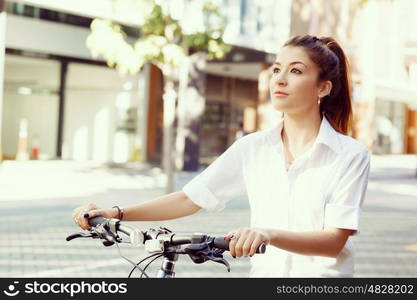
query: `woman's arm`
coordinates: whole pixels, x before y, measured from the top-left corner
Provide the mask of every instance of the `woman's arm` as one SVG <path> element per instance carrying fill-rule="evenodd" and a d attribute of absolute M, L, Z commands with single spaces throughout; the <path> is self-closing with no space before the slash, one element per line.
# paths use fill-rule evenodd
<path fill-rule="evenodd" d="M 249 228 L 241 228 L 234 234 L 238 237 L 235 239 L 231 239 L 231 255 L 239 257 L 242 256 L 252 256 L 260 244 L 265 243 L 274 246 L 283 250 L 300 254 L 305 255 L 332 257 L 337 257 L 344 246 L 348 238 L 352 233 L 352 230 L 335 228 L 328 228 L 321 231 L 299 232 L 295 232 L 273 229 Z M 232 232 L 227 237 L 232 238 Z"/>
<path fill-rule="evenodd" d="M 161 196 L 153 200 L 143 203 L 135 205 L 124 207 L 123 221 L 155 221 L 173 219 L 190 215 L 195 213 L 202 208 L 188 198 L 184 192 L 181 191 Z M 81 228 L 85 230 L 89 228 L 87 220 L 83 215 L 88 212 L 88 219 L 97 216 L 102 216 L 108 218 L 118 218 L 118 210 L 115 208 L 102 208 L 94 204 L 87 204 L 87 205 L 76 208 L 73 213 L 73 219 Z"/>
<path fill-rule="evenodd" d="M 271 245 L 287 251 L 294 252 L 299 254 L 308 255 L 333 257 L 337 257 L 344 246 L 348 238 L 352 232 L 351 230 L 335 228 L 329 228 L 321 231 L 301 232 L 293 232 L 281 230 L 269 230 L 272 238 L 271 241 Z"/>
<path fill-rule="evenodd" d="M 190 215 L 195 213 L 202 208 L 188 198 L 184 192 L 180 191 L 165 195 L 164 195 L 153 200 L 133 206 L 125 207 L 123 220 L 128 221 L 154 221 L 174 219 Z"/>

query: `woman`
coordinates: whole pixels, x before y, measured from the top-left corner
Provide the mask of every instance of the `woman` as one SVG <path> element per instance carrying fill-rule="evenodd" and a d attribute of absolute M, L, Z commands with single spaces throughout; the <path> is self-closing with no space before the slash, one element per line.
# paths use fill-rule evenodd
<path fill-rule="evenodd" d="M 252 256 L 251 277 L 352 277 L 354 272 L 353 265 L 353 250 L 349 237 L 358 232 L 360 208 L 363 202 L 367 185 L 370 157 L 365 147 L 347 135 L 351 119 L 351 100 L 348 63 L 343 50 L 333 38 L 317 38 L 313 36 L 305 35 L 291 38 L 279 51 L 273 66 L 270 82 L 270 90 L 273 107 L 283 113 L 283 118 L 274 128 L 247 135 L 239 139 L 205 170 L 186 185 L 182 190 L 139 205 L 125 207 L 122 212 L 117 208 L 102 209 L 92 204 L 75 209 L 73 217 L 82 229 L 88 229 L 87 221 L 83 216 L 86 209 L 91 216 L 117 217 L 127 221 L 140 220 L 146 221 L 166 220 L 190 215 L 202 208 L 211 211 L 223 210 L 227 201 L 242 194 L 248 194 L 251 210 L 251 227 L 237 229 L 229 233 L 231 256 Z M 261 242 L 269 245 L 264 255 L 253 255 Z"/>

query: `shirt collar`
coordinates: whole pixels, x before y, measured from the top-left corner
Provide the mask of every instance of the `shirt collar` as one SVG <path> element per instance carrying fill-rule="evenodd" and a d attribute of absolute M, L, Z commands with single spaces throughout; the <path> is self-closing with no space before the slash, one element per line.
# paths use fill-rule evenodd
<path fill-rule="evenodd" d="M 316 139 L 315 144 L 319 144 L 320 143 L 326 145 L 339 155 L 342 151 L 342 149 L 339 138 L 339 133 L 334 129 L 325 116 L 323 116 L 323 117 L 320 128 L 319 133 Z"/>
<path fill-rule="evenodd" d="M 315 149 L 318 144 L 323 144 L 327 146 L 332 150 L 338 154 L 341 154 L 342 149 L 338 135 L 338 133 L 330 124 L 325 116 L 323 116 L 319 130 L 319 132 L 313 145 L 311 149 Z M 268 137 L 271 144 L 274 145 L 278 144 L 281 151 L 282 149 L 282 144 L 281 133 L 283 126 L 283 119 L 281 119 L 277 125 L 272 129 Z"/>

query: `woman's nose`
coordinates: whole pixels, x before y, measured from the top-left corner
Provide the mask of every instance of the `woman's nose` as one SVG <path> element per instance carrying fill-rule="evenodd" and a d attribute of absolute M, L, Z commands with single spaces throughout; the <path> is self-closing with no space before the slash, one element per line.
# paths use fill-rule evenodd
<path fill-rule="evenodd" d="M 287 84 L 287 80 L 284 75 L 279 74 L 279 75 L 276 76 L 275 80 L 275 84 L 277 84 L 281 86 L 283 86 Z"/>

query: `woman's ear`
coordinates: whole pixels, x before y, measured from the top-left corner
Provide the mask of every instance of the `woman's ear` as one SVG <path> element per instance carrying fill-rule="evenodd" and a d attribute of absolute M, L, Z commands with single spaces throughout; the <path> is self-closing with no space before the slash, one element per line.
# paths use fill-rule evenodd
<path fill-rule="evenodd" d="M 330 94 L 332 87 L 332 82 L 329 80 L 328 80 L 321 83 L 320 82 L 319 89 L 319 95 L 318 93 L 319 98 L 322 98 Z"/>

